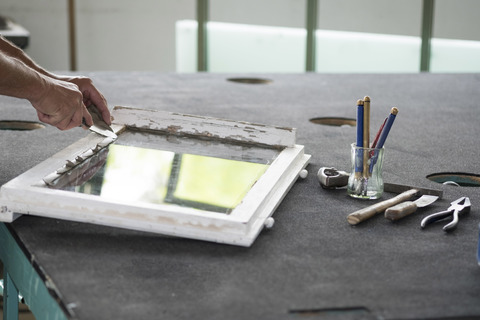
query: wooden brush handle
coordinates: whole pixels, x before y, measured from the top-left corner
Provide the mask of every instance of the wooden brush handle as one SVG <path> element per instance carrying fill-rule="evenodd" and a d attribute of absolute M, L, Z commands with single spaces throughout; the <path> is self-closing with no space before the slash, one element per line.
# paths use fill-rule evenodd
<path fill-rule="evenodd" d="M 361 209 L 348 215 L 347 220 L 350 225 L 355 225 L 372 217 L 378 213 L 382 212 L 388 208 L 396 205 L 404 201 L 408 200 L 416 194 L 418 193 L 418 189 L 411 189 L 400 194 L 395 197 L 375 204 L 366 208 Z"/>
<path fill-rule="evenodd" d="M 409 215 L 413 213 L 417 210 L 417 206 L 415 202 L 409 201 L 405 201 L 387 209 L 386 208 L 385 214 L 385 218 L 386 218 L 393 221 L 398 220 Z"/>

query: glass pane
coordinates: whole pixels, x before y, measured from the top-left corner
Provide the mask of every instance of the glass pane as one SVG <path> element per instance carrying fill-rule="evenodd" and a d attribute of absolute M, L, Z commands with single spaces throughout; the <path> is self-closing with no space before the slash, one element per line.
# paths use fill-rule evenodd
<path fill-rule="evenodd" d="M 154 204 L 169 204 L 228 214 L 237 206 L 279 153 L 279 150 L 202 140 L 183 137 L 149 134 L 137 132 L 128 132 L 121 135 L 117 141 L 66 173 L 52 183 L 52 188 L 94 195 L 110 200 L 121 202 L 144 202 Z"/>

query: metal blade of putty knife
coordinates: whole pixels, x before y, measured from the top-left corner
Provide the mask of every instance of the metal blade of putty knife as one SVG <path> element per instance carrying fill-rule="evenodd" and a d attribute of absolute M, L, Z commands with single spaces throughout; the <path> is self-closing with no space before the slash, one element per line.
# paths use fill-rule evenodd
<path fill-rule="evenodd" d="M 415 212 L 418 207 L 423 207 L 427 206 L 436 201 L 440 197 L 431 195 L 424 195 L 414 201 L 406 201 L 389 208 L 385 212 L 385 218 L 393 221 L 398 220 L 402 218 Z"/>
<path fill-rule="evenodd" d="M 104 120 L 103 120 L 100 112 L 95 105 L 91 104 L 93 105 L 88 106 L 87 109 L 91 115 L 93 121 L 93 125 L 89 127 L 89 131 L 90 130 L 106 137 L 111 137 L 109 138 L 117 139 L 117 136 L 112 128 L 106 124 Z"/>

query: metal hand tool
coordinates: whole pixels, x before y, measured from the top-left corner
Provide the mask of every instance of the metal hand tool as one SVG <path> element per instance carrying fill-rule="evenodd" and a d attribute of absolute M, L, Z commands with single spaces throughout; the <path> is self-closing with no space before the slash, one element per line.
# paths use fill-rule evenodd
<path fill-rule="evenodd" d="M 442 220 L 448 217 L 453 216 L 452 221 L 443 227 L 443 230 L 448 232 L 449 231 L 455 229 L 458 223 L 459 219 L 459 215 L 462 213 L 467 213 L 470 211 L 471 205 L 470 201 L 468 197 L 462 197 L 450 203 L 452 204 L 450 206 L 446 211 L 444 211 L 432 214 L 424 218 L 421 222 L 421 229 L 425 228 L 427 225 L 432 223 L 436 221 Z"/>
<path fill-rule="evenodd" d="M 323 167 L 318 170 L 317 177 L 321 186 L 326 189 L 332 189 L 345 186 L 348 184 L 349 175 L 350 174 L 344 171 L 340 171 L 333 167 Z"/>
<path fill-rule="evenodd" d="M 93 126 L 88 127 L 85 122 L 84 118 L 82 124 L 87 127 L 90 130 L 106 137 L 111 137 L 109 138 L 117 139 L 117 136 L 112 128 L 105 123 L 100 112 L 95 105 L 91 105 L 86 108 L 92 117 L 93 122 Z"/>

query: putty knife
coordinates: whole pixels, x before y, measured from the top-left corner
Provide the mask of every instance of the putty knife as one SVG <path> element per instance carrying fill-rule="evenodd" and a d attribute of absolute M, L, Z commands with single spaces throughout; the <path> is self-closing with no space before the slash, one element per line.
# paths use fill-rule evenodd
<path fill-rule="evenodd" d="M 385 218 L 393 221 L 398 220 L 402 218 L 415 212 L 418 207 L 423 207 L 427 206 L 436 201 L 440 197 L 431 195 L 424 195 L 414 201 L 406 201 L 389 208 L 385 212 Z"/>
<path fill-rule="evenodd" d="M 89 127 L 89 131 L 90 130 L 99 134 L 103 136 L 108 137 L 115 139 L 117 139 L 117 135 L 114 133 L 113 129 L 104 122 L 102 118 L 101 114 L 95 105 L 91 104 L 93 105 L 88 106 L 87 109 L 92 117 L 93 123 L 93 125 Z"/>

